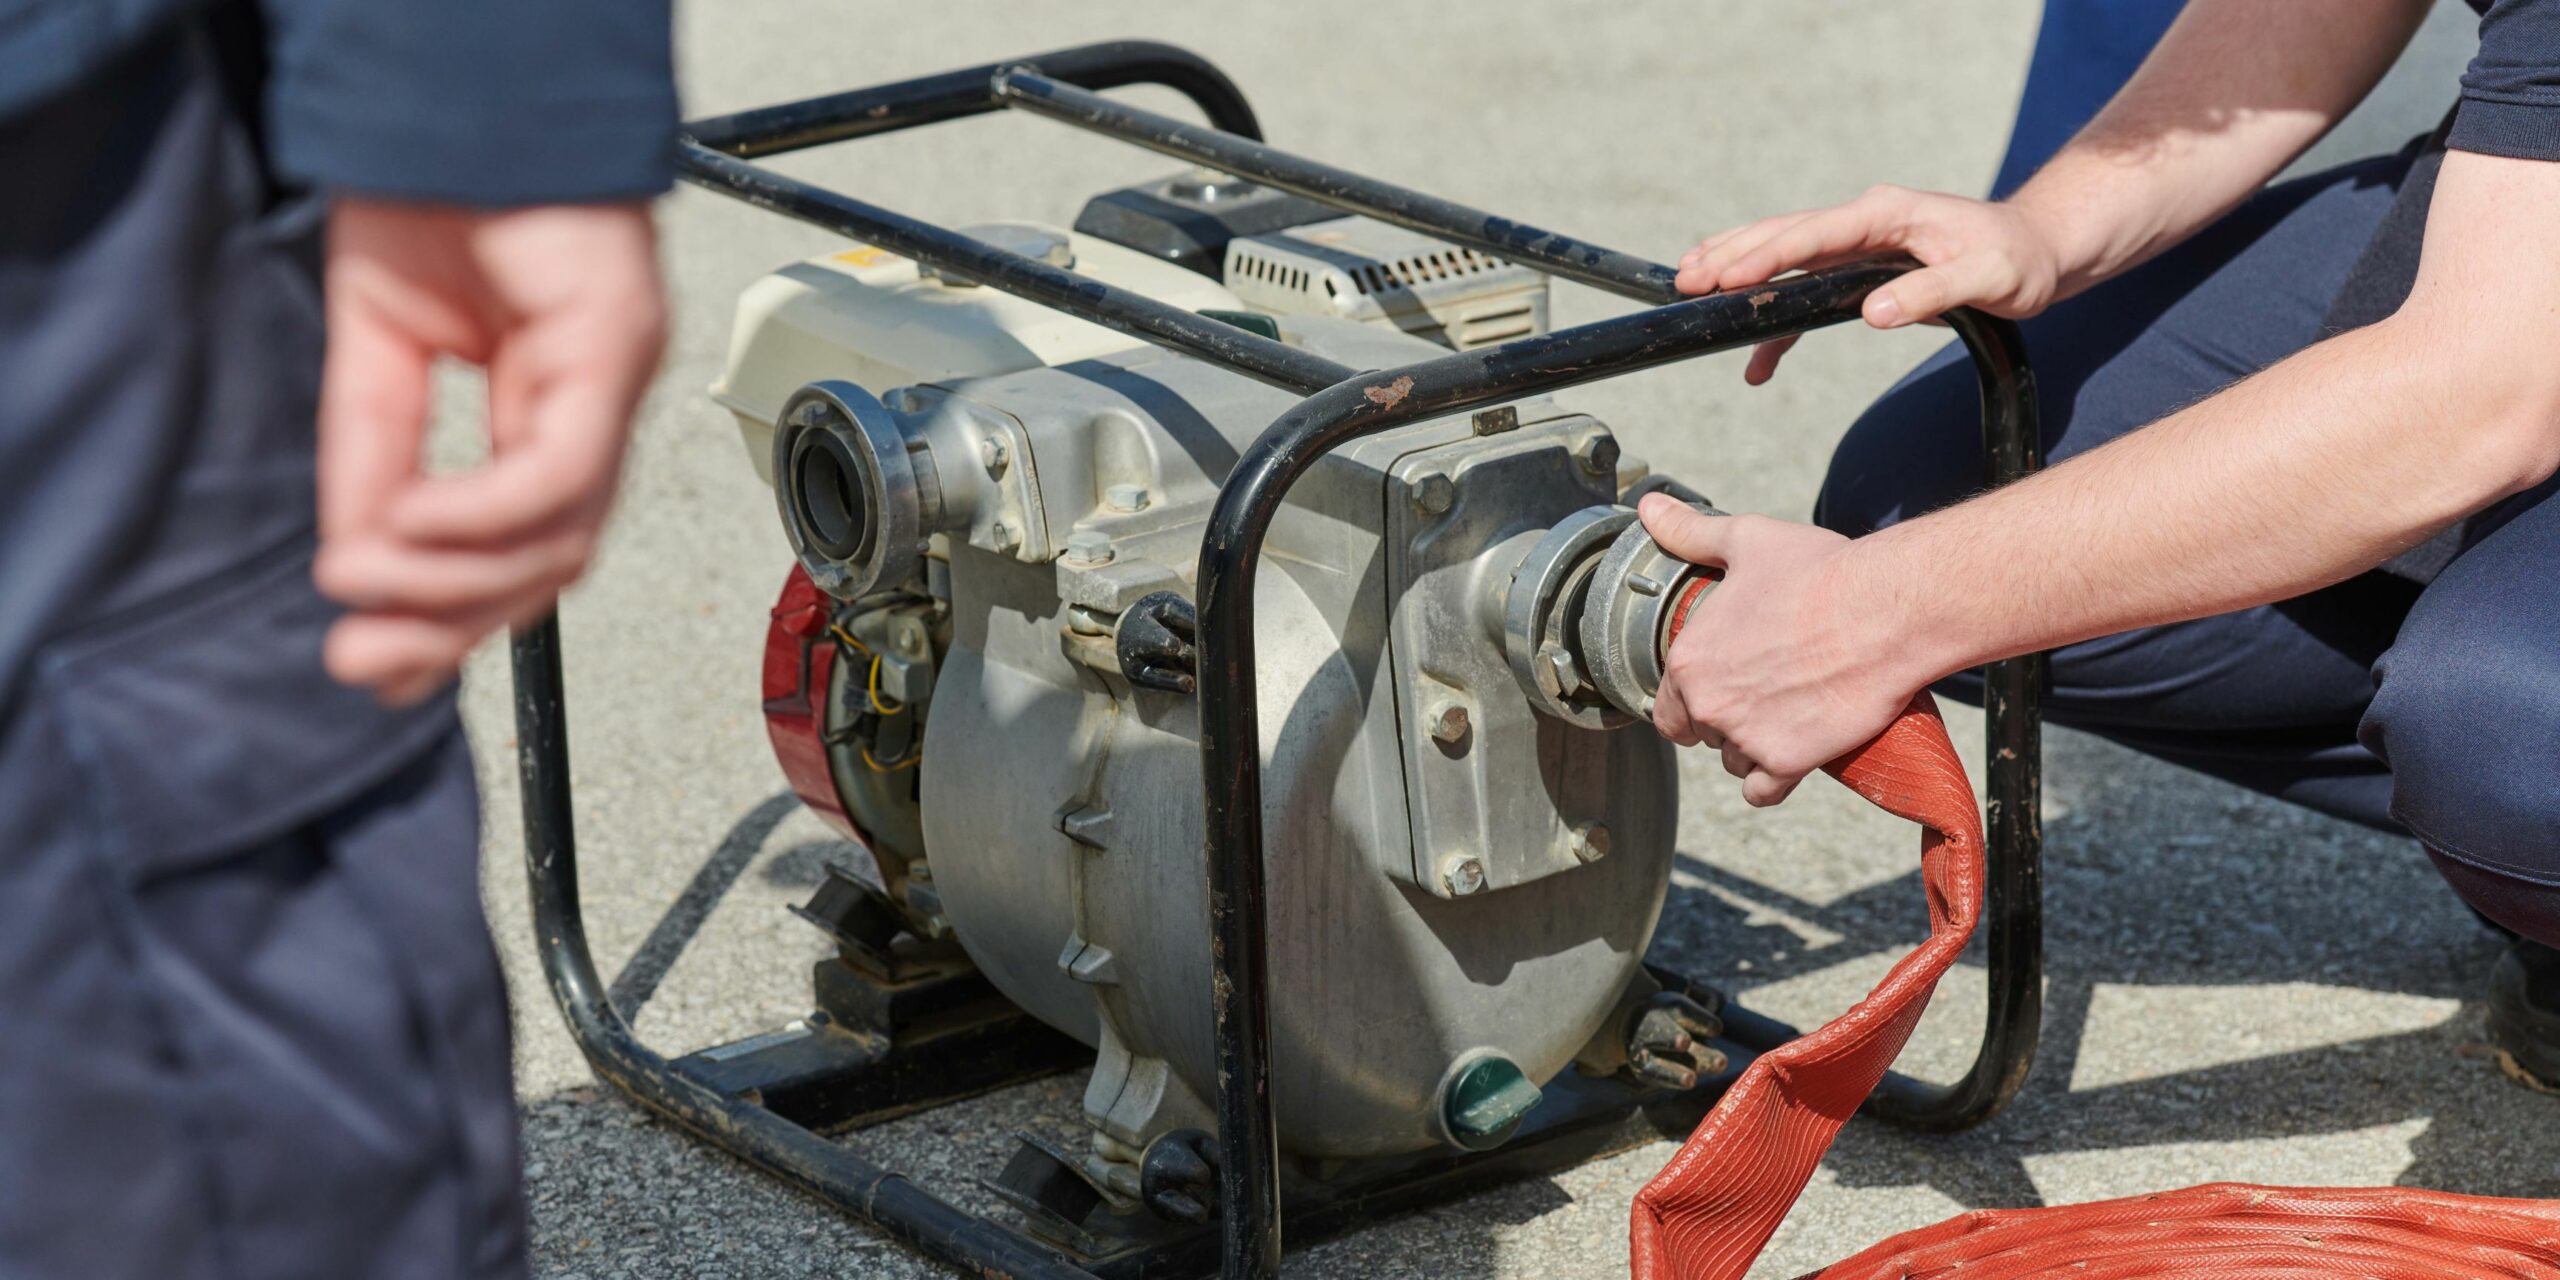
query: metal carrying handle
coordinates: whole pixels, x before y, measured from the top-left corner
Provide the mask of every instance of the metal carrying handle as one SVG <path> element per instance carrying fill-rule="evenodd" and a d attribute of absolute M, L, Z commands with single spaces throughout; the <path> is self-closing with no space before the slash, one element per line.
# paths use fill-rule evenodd
<path fill-rule="evenodd" d="M 1864 296 L 1908 265 L 1866 262 L 1799 276 L 1741 293 L 1681 299 L 1670 268 L 1267 148 L 1241 91 L 1211 63 L 1173 45 L 1123 40 L 705 119 L 686 124 L 677 161 L 682 179 L 1309 397 L 1260 436 L 1225 482 L 1200 554 L 1198 662 L 1218 1061 L 1222 1259 L 1229 1280 L 1275 1276 L 1280 1253 L 1276 1130 L 1269 1095 L 1268 981 L 1252 596 L 1263 538 L 1290 485 L 1328 450 L 1377 431 L 1855 319 Z M 897 131 L 1014 106 L 1473 248 L 1652 305 L 1652 310 L 1370 375 L 1226 324 L 747 163 L 746 158 Z M 549 618 L 514 635 L 514 670 L 528 866 L 543 967 L 575 1040 L 603 1079 L 702 1138 L 871 1221 L 931 1255 L 973 1271 L 1056 1280 L 1092 1279 L 1051 1251 L 960 1210 L 774 1113 L 705 1088 L 639 1042 L 605 996 L 580 922 L 558 624 Z M 1981 1122 L 2017 1091 L 2033 1053 L 2040 1014 L 2039 709 L 2045 660 L 2034 654 L 1988 668 L 1991 1011 L 1973 1068 L 1949 1087 L 1891 1077 L 1869 1106 L 1899 1123 L 1946 1130 Z M 2040 464 L 2033 381 L 2014 324 L 1963 310 L 1946 317 L 1971 351 L 1983 393 L 1987 480 L 2005 484 Z M 1091 92 L 1144 82 L 1185 93 L 1214 126 L 1205 129 L 1111 101 Z M 1735 1035 L 1786 1036 L 1773 1022 L 1736 1020 Z"/>

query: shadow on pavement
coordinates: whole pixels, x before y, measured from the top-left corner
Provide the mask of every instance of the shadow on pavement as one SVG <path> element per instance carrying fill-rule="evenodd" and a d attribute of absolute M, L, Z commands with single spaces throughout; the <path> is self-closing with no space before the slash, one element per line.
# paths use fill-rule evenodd
<path fill-rule="evenodd" d="M 608 986 L 610 1003 L 626 1019 L 636 1018 L 680 955 L 757 854 L 771 833 L 800 805 L 796 795 L 786 790 L 759 803 L 735 823 L 668 909 Z"/>

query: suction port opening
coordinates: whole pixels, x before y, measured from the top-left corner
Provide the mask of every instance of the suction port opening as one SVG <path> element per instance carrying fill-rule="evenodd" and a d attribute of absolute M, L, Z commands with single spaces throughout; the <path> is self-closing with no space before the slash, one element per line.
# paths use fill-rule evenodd
<path fill-rule="evenodd" d="M 874 535 L 871 506 L 861 470 L 851 448 L 836 434 L 822 430 L 802 431 L 792 453 L 789 482 L 796 496 L 801 532 L 813 548 L 832 560 L 859 561 L 866 556 Z"/>

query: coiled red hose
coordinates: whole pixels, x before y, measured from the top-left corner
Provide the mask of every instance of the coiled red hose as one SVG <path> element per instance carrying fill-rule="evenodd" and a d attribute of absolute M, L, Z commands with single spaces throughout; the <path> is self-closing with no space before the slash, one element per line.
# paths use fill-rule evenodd
<path fill-rule="evenodd" d="M 1916 1025 L 1940 977 L 1954 964 L 1977 922 L 1984 874 L 1982 829 L 1969 781 L 1930 696 L 1924 691 L 1884 733 L 1825 769 L 1872 803 L 1923 825 L 1922 863 L 1931 933 L 1870 993 L 1837 1020 L 1759 1057 L 1633 1202 L 1630 1269 L 1637 1280 L 1740 1280 L 1795 1201 L 1838 1131 L 1879 1082 Z M 1978 1211 L 1886 1241 L 1803 1280 L 2003 1280 L 2046 1276 L 2093 1280 L 2175 1276 L 2233 1280 L 2358 1276 L 2391 1280 L 2508 1277 L 2560 1280 L 2560 1203 L 2458 1196 L 2397 1188 L 2326 1190 L 2217 1185 L 2062 1208 Z M 1673 636 L 1704 590 L 1703 581 L 1687 588 L 1673 613 Z"/>
<path fill-rule="evenodd" d="M 2062 1208 L 1979 1211 L 1896 1237 L 1816 1273 L 1805 1280 L 1990 1280 L 2050 1276 L 2108 1280 L 2168 1276 L 2237 1280 L 2280 1280 L 2348 1276 L 2417 1280 L 2560 1276 L 2560 1203 L 2452 1195 L 2411 1189 L 2300 1189 L 2216 1184 Z"/>

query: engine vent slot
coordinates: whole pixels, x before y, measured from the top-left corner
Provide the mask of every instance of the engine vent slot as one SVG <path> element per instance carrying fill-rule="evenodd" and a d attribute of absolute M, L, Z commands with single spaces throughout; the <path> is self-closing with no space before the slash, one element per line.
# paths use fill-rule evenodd
<path fill-rule="evenodd" d="M 1546 277 L 1493 255 L 1364 218 L 1347 217 L 1228 242 L 1224 281 L 1248 306 L 1273 314 L 1320 314 L 1385 324 L 1459 350 L 1544 333 L 1547 314 Z"/>

